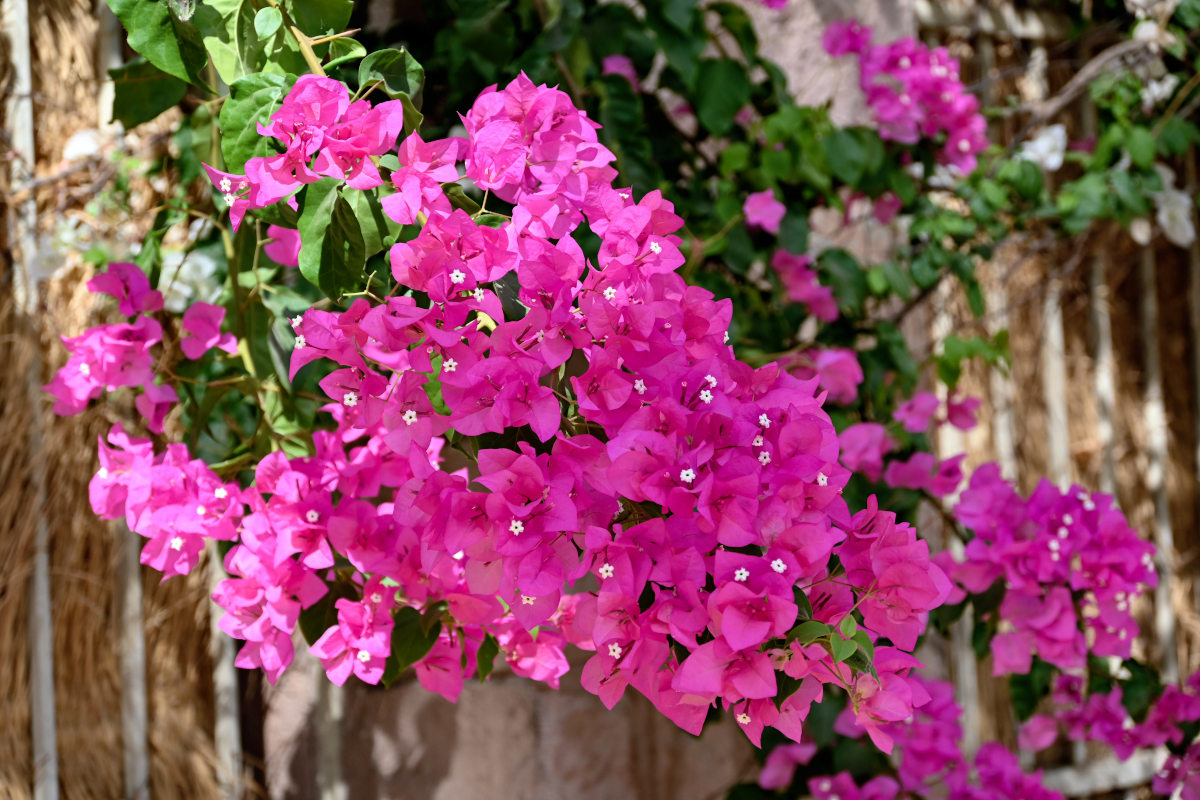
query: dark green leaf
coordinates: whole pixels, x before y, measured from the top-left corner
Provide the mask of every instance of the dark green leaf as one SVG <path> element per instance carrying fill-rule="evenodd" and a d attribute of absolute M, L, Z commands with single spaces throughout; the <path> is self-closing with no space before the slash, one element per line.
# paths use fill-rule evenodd
<path fill-rule="evenodd" d="M 359 85 L 365 88 L 380 82 L 380 89 L 393 99 L 399 99 L 404 95 L 415 102 L 419 100 L 425 80 L 424 69 L 404 47 L 397 49 L 387 49 L 374 52 L 364 58 L 359 68 Z"/>
<path fill-rule="evenodd" d="M 257 123 L 267 123 L 271 114 L 278 108 L 290 85 L 290 81 L 283 76 L 266 74 L 253 74 L 237 80 L 230 86 L 230 94 L 223 104 L 219 116 L 220 126 L 223 134 L 221 142 L 226 171 L 239 174 L 244 172 L 245 162 L 252 157 L 274 153 L 269 138 L 258 134 Z"/>
<path fill-rule="evenodd" d="M 476 665 L 478 677 L 481 683 L 493 672 L 495 659 L 500 651 L 497 640 L 490 634 L 486 634 L 476 653 Z"/>
<path fill-rule="evenodd" d="M 177 105 L 187 92 L 187 83 L 164 72 L 143 58 L 139 57 L 128 63 L 108 72 L 114 83 L 113 117 L 127 129 L 135 127 L 156 117 L 163 112 Z"/>
<path fill-rule="evenodd" d="M 843 662 L 857 651 L 857 643 L 852 640 L 844 639 L 838 636 L 830 636 L 830 643 L 831 652 L 835 662 Z"/>
<path fill-rule="evenodd" d="M 1155 138 L 1149 129 L 1140 126 L 1136 126 L 1129 130 L 1125 138 L 1125 145 L 1135 166 L 1144 169 L 1150 169 L 1153 165 L 1157 148 Z"/>
<path fill-rule="evenodd" d="M 308 186 L 302 195 L 300 208 L 299 229 L 302 244 L 298 264 L 303 275 L 332 299 L 338 298 L 346 291 L 358 287 L 363 280 L 366 255 L 363 234 L 352 207 L 338 192 L 343 182 L 330 178 L 325 178 Z"/>
<path fill-rule="evenodd" d="M 109 6 L 128 32 L 128 45 L 164 72 L 184 82 L 203 85 L 201 74 L 207 62 L 207 57 L 196 30 L 185 21 L 180 21 L 172 14 L 169 4 L 155 0 L 107 0 Z"/>
<path fill-rule="evenodd" d="M 291 0 L 287 4 L 287 10 L 299 29 L 310 37 L 326 36 L 342 32 L 349 21 L 353 8 L 353 0 Z"/>
<path fill-rule="evenodd" d="M 830 626 L 822 622 L 810 619 L 803 622 L 791 629 L 788 633 L 786 637 L 788 641 L 797 641 L 802 645 L 811 643 L 830 634 L 831 630 Z"/>
<path fill-rule="evenodd" d="M 1010 695 L 1016 715 L 1020 721 L 1028 720 L 1034 713 L 1041 699 L 1048 694 L 1055 671 L 1053 666 L 1039 658 L 1034 657 L 1030 673 L 1023 675 L 1010 675 Z"/>
<path fill-rule="evenodd" d="M 385 687 L 390 686 L 403 671 L 426 656 L 437 641 L 441 628 L 441 621 L 437 620 L 427 627 L 421 613 L 415 608 L 407 606 L 396 612 L 391 642 L 391 655 L 388 659 L 382 681 Z"/>
<path fill-rule="evenodd" d="M 821 139 L 822 149 L 833 175 L 846 184 L 852 186 L 857 185 L 863 176 L 867 163 L 867 152 L 859 138 L 850 130 L 837 129 Z"/>
<path fill-rule="evenodd" d="M 698 73 L 697 82 L 702 89 L 695 98 L 695 112 L 699 121 L 708 131 L 717 136 L 724 135 L 733 125 L 734 116 L 749 101 L 751 84 L 743 66 L 734 61 L 708 59 L 701 62 Z"/>

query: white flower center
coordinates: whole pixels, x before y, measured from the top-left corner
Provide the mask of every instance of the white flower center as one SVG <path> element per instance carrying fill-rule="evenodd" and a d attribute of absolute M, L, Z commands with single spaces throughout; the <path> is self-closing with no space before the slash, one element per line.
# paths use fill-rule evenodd
<path fill-rule="evenodd" d="M 524 595 L 522 597 L 522 603 L 525 605 L 534 605 L 536 602 L 536 598 L 532 596 Z"/>
<path fill-rule="evenodd" d="M 739 567 L 735 572 L 733 577 L 736 582 L 746 582 L 750 575 L 749 570 L 743 567 Z"/>
<path fill-rule="evenodd" d="M 752 446 L 756 447 L 760 447 L 764 445 L 764 437 L 760 434 L 753 439 Z"/>
<path fill-rule="evenodd" d="M 304 335 L 297 335 L 295 343 L 295 349 L 303 349 L 308 344 Z"/>
<path fill-rule="evenodd" d="M 661 254 L 662 250 L 662 246 L 658 242 L 652 241 L 649 244 L 649 248 L 653 253 L 657 254 Z"/>
<path fill-rule="evenodd" d="M 402 418 L 406 425 L 410 426 L 416 422 L 418 418 L 418 414 L 415 410 L 410 408 L 405 411 Z"/>
<path fill-rule="evenodd" d="M 623 651 L 620 645 L 616 643 L 611 643 L 608 647 L 608 651 L 609 655 L 613 658 L 620 658 L 623 652 Z"/>
<path fill-rule="evenodd" d="M 610 286 L 604 289 L 603 294 L 606 300 L 611 300 L 615 299 L 617 293 L 615 288 Z"/>
<path fill-rule="evenodd" d="M 822 487 L 826 487 L 828 484 L 828 477 L 822 472 L 817 473 L 817 484 Z"/>
<path fill-rule="evenodd" d="M 760 427 L 766 428 L 770 429 L 771 421 L 767 415 L 763 412 L 758 419 L 758 423 Z"/>
<path fill-rule="evenodd" d="M 452 358 L 447 358 L 443 363 L 443 371 L 447 373 L 452 373 L 456 371 L 458 364 L 456 360 Z"/>
<path fill-rule="evenodd" d="M 228 491 L 223 487 L 217 487 L 214 491 L 214 497 L 218 499 L 226 499 L 228 495 Z"/>
<path fill-rule="evenodd" d="M 614 577 L 615 569 L 611 564 L 606 562 L 598 570 L 599 576 L 606 579 Z"/>
<path fill-rule="evenodd" d="M 182 537 L 176 536 L 171 539 L 169 544 L 171 549 L 175 551 L 180 551 L 182 548 L 184 543 Z"/>
<path fill-rule="evenodd" d="M 303 315 L 296 315 L 289 320 L 293 328 L 295 328 L 302 324 L 303 320 Z"/>
<path fill-rule="evenodd" d="M 368 663 L 371 659 L 371 654 L 364 650 L 360 650 L 357 655 L 357 659 L 362 663 Z"/>
<path fill-rule="evenodd" d="M 80 373 L 84 375 L 90 375 L 90 366 L 86 363 L 81 363 L 79 367 Z"/>
<path fill-rule="evenodd" d="M 646 387 L 642 379 L 635 379 L 633 386 L 634 390 L 640 395 L 644 395 L 646 391 Z"/>
<path fill-rule="evenodd" d="M 747 725 L 751 723 L 751 718 L 746 712 L 740 712 L 736 717 L 737 722 L 742 725 Z"/>
<path fill-rule="evenodd" d="M 466 274 L 456 268 L 449 276 L 451 283 L 457 285 L 465 282 Z"/>
<path fill-rule="evenodd" d="M 305 513 L 306 520 L 310 523 L 317 523 L 320 518 L 319 512 L 314 509 L 310 509 Z"/>
<path fill-rule="evenodd" d="M 222 193 L 228 193 L 232 191 L 232 181 L 228 178 L 222 178 L 219 183 L 219 188 Z"/>
<path fill-rule="evenodd" d="M 700 391 L 699 398 L 706 404 L 711 403 L 713 399 L 713 395 L 710 390 L 705 389 Z"/>
<path fill-rule="evenodd" d="M 202 516 L 206 514 L 207 510 L 204 505 L 198 505 L 196 509 L 197 516 Z"/>
<path fill-rule="evenodd" d="M 788 569 L 786 564 L 781 558 L 777 558 L 772 561 L 770 565 L 772 570 L 778 574 L 783 574 Z"/>
<path fill-rule="evenodd" d="M 769 465 L 771 462 L 771 458 L 770 453 L 764 450 L 759 452 L 758 459 L 763 466 Z"/>
<path fill-rule="evenodd" d="M 102 479 L 107 479 L 109 476 L 109 472 L 105 467 L 101 467 L 98 472 L 98 476 Z"/>
<path fill-rule="evenodd" d="M 382 603 L 383 599 L 382 595 L 378 592 L 375 592 L 370 595 L 370 599 L 373 604 L 377 604 Z"/>
<path fill-rule="evenodd" d="M 514 518 L 510 523 L 509 530 L 513 535 L 520 535 L 524 530 L 524 525 L 522 521 Z"/>
<path fill-rule="evenodd" d="M 679 479 L 685 483 L 691 483 L 695 480 L 696 474 L 692 468 L 685 468 L 680 472 Z"/>
<path fill-rule="evenodd" d="M 708 383 L 710 387 L 714 388 L 717 386 L 718 382 L 717 378 L 710 374 L 705 376 L 704 380 Z"/>
<path fill-rule="evenodd" d="M 343 403 L 349 407 L 353 407 L 357 405 L 358 401 L 358 397 L 356 393 L 351 391 L 344 394 Z"/>

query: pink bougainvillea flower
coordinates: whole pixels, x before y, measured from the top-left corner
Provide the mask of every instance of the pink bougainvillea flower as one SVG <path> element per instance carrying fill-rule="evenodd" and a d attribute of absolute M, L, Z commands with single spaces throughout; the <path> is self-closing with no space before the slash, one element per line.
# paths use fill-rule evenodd
<path fill-rule="evenodd" d="M 619 54 L 614 54 L 605 57 L 602 61 L 602 75 L 617 75 L 626 78 L 635 91 L 639 90 L 639 81 L 637 73 L 632 61 L 629 57 Z"/>
<path fill-rule="evenodd" d="M 117 299 L 120 313 L 131 318 L 140 313 L 148 313 L 161 310 L 163 306 L 163 296 L 159 291 L 150 289 L 149 280 L 145 273 L 134 264 L 127 262 L 115 262 L 109 264 L 106 272 L 94 276 L 87 284 L 92 291 L 108 294 Z"/>
<path fill-rule="evenodd" d="M 267 235 L 271 241 L 264 245 L 263 250 L 266 255 L 278 264 L 287 267 L 298 267 L 301 244 L 300 235 L 298 231 L 275 225 L 269 225 L 267 229 Z"/>
<path fill-rule="evenodd" d="M 150 382 L 145 385 L 143 393 L 136 398 L 135 406 L 146 421 L 148 429 L 152 432 L 158 434 L 163 434 L 163 423 L 172 406 L 179 401 L 178 395 L 170 385 L 164 384 L 160 385 Z"/>
<path fill-rule="evenodd" d="M 181 347 L 185 355 L 192 360 L 201 358 L 209 349 L 216 347 L 231 354 L 237 353 L 237 340 L 231 333 L 220 334 L 220 327 L 226 312 L 224 307 L 202 302 L 197 302 L 190 306 L 184 313 L 181 326 L 185 335 L 181 338 Z"/>
<path fill-rule="evenodd" d="M 968 396 L 962 397 L 955 395 L 947 399 L 947 421 L 956 428 L 967 432 L 976 426 L 976 414 L 982 402 L 978 397 Z"/>
<path fill-rule="evenodd" d="M 894 414 L 894 418 L 901 423 L 904 429 L 910 433 L 920 433 L 926 430 L 939 409 L 939 402 L 935 394 L 922 392 L 915 395 L 899 407 Z"/>
<path fill-rule="evenodd" d="M 743 211 L 747 225 L 761 229 L 773 234 L 778 233 L 783 218 L 786 212 L 786 207 L 776 199 L 774 190 L 768 189 L 748 196 L 744 203 Z"/>

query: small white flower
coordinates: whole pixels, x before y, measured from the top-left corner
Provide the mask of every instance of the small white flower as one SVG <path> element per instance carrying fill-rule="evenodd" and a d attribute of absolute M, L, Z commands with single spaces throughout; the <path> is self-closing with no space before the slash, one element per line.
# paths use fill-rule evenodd
<path fill-rule="evenodd" d="M 1048 546 L 1050 550 L 1056 552 L 1061 549 L 1061 543 L 1056 539 L 1052 539 L 1048 542 Z"/>
<path fill-rule="evenodd" d="M 758 423 L 760 427 L 769 429 L 771 425 L 771 421 L 767 415 L 768 414 L 762 413 L 758 419 Z"/>
<path fill-rule="evenodd" d="M 219 188 L 222 193 L 228 193 L 232 191 L 232 181 L 228 178 L 222 178 L 219 183 Z"/>
<path fill-rule="evenodd" d="M 477 287 L 472 294 L 473 298 L 478 302 L 482 302 L 484 299 L 484 292 L 481 287 Z"/>
<path fill-rule="evenodd" d="M 651 241 L 649 244 L 649 248 L 653 253 L 657 254 L 661 254 L 662 250 L 662 246 L 656 241 Z"/>
<path fill-rule="evenodd" d="M 465 556 L 464 551 L 460 550 L 455 553 L 451 556 L 455 560 L 461 560 Z"/>
<path fill-rule="evenodd" d="M 378 592 L 375 592 L 370 595 L 370 599 L 373 604 L 378 604 L 382 603 L 383 599 L 382 594 Z"/>
<path fill-rule="evenodd" d="M 817 473 L 817 484 L 822 487 L 826 487 L 828 484 L 828 477 L 822 472 Z"/>
<path fill-rule="evenodd" d="M 685 483 L 691 483 L 696 479 L 696 474 L 694 470 L 690 468 L 685 468 L 680 472 L 679 479 Z"/>
<path fill-rule="evenodd" d="M 1056 551 L 1052 551 L 1050 555 L 1052 561 L 1057 562 L 1061 560 L 1061 554 Z"/>
<path fill-rule="evenodd" d="M 902 105 L 907 106 L 911 104 L 911 97 L 906 93 L 900 95 L 899 100 Z"/>
<path fill-rule="evenodd" d="M 1069 525 L 1073 523 L 1073 518 L 1071 514 L 1068 513 L 1063 515 L 1062 519 L 1063 525 Z"/>
<path fill-rule="evenodd" d="M 969 141 L 965 138 L 958 141 L 957 148 L 960 153 L 966 153 L 970 151 L 971 146 Z"/>
<path fill-rule="evenodd" d="M 514 518 L 510 523 L 509 530 L 513 535 L 520 535 L 524 530 L 524 525 L 522 521 Z"/>
<path fill-rule="evenodd" d="M 175 551 L 180 551 L 182 548 L 184 543 L 182 537 L 176 536 L 171 539 L 169 544 L 171 549 Z"/>
<path fill-rule="evenodd" d="M 769 453 L 765 450 L 760 451 L 757 457 L 760 462 L 763 466 L 769 465 L 771 462 L 771 457 Z"/>
<path fill-rule="evenodd" d="M 364 650 L 360 650 L 357 654 L 357 659 L 362 663 L 368 663 L 371 659 L 371 654 Z"/>
<path fill-rule="evenodd" d="M 759 433 L 752 442 L 752 446 L 757 447 L 762 447 L 765 441 L 763 436 Z"/>
<path fill-rule="evenodd" d="M 723 333 L 723 343 L 728 343 L 729 339 L 729 334 L 728 330 Z"/>
<path fill-rule="evenodd" d="M 223 487 L 217 487 L 214 491 L 214 497 L 218 499 L 226 499 L 228 495 L 228 491 Z"/>
<path fill-rule="evenodd" d="M 705 376 L 704 380 L 708 383 L 711 388 L 715 388 L 718 384 L 718 381 L 716 377 L 710 374 Z"/>
<path fill-rule="evenodd" d="M 405 411 L 402 418 L 406 425 L 410 426 L 416 422 L 418 418 L 418 414 L 415 410 L 410 408 Z"/>
<path fill-rule="evenodd" d="M 1068 143 L 1066 128 L 1062 123 L 1043 127 L 1036 136 L 1024 143 L 1018 153 L 1018 157 L 1027 160 L 1048 172 L 1054 172 L 1061 168 Z"/>
<path fill-rule="evenodd" d="M 80 364 L 79 368 L 79 372 L 84 375 L 90 375 L 90 366 L 86 362 Z"/>
<path fill-rule="evenodd" d="M 608 652 L 611 658 L 620 658 L 623 652 L 623 651 L 620 645 L 616 643 L 611 643 L 608 647 Z"/>
<path fill-rule="evenodd" d="M 603 295 L 606 300 L 614 300 L 617 294 L 617 290 L 611 286 L 604 289 Z"/>
<path fill-rule="evenodd" d="M 772 561 L 770 565 L 772 570 L 778 574 L 783 574 L 788 569 L 786 564 L 781 558 L 777 558 Z"/>
<path fill-rule="evenodd" d="M 306 520 L 310 523 L 314 524 L 318 522 L 320 518 L 320 515 L 318 511 L 314 509 L 310 509 L 305 513 Z"/>
<path fill-rule="evenodd" d="M 736 582 L 746 582 L 750 575 L 749 570 L 743 567 L 739 567 L 735 572 L 733 577 Z"/>
<path fill-rule="evenodd" d="M 454 358 L 447 358 L 442 365 L 443 372 L 452 373 L 457 369 L 458 363 Z"/>
<path fill-rule="evenodd" d="M 1089 496 L 1084 499 L 1082 504 L 1084 509 L 1088 511 L 1091 511 L 1095 509 L 1095 505 L 1093 500 Z"/>
<path fill-rule="evenodd" d="M 900 57 L 899 64 L 900 68 L 907 69 L 911 67 L 912 65 L 911 59 L 907 56 Z"/>
<path fill-rule="evenodd" d="M 232 206 L 238 199 L 236 195 L 232 193 L 226 193 L 222 196 L 227 206 Z"/>
<path fill-rule="evenodd" d="M 358 401 L 358 397 L 356 393 L 351 391 L 344 394 L 343 403 L 348 407 L 353 407 L 357 405 Z"/>
<path fill-rule="evenodd" d="M 525 605 L 534 605 L 536 602 L 536 597 L 526 595 L 522 595 L 522 603 Z"/>
<path fill-rule="evenodd" d="M 639 378 L 634 381 L 633 387 L 636 392 L 640 395 L 644 395 L 646 391 L 646 387 L 643 380 Z"/>
<path fill-rule="evenodd" d="M 303 315 L 297 315 L 291 318 L 290 321 L 292 327 L 295 328 L 302 324 L 303 320 Z"/>
<path fill-rule="evenodd" d="M 600 577 L 605 579 L 612 578 L 615 572 L 614 568 L 611 564 L 606 562 L 597 570 Z"/>
<path fill-rule="evenodd" d="M 741 712 L 736 715 L 736 719 L 739 724 L 744 725 L 748 725 L 751 721 L 751 717 L 745 712 Z"/>
<path fill-rule="evenodd" d="M 456 268 L 449 276 L 451 283 L 457 285 L 465 282 L 466 274 Z"/>
<path fill-rule="evenodd" d="M 622 200 L 626 200 L 630 199 L 630 193 L 625 191 L 619 191 L 618 195 Z"/>
<path fill-rule="evenodd" d="M 308 344 L 304 335 L 297 335 L 295 342 L 295 349 L 303 349 Z"/>
<path fill-rule="evenodd" d="M 196 509 L 197 516 L 202 516 L 206 514 L 207 510 L 204 505 L 198 505 Z"/>
<path fill-rule="evenodd" d="M 711 403 L 713 399 L 713 395 L 711 391 L 704 389 L 699 392 L 699 396 L 700 400 L 706 404 Z"/>
<path fill-rule="evenodd" d="M 109 471 L 105 467 L 101 467 L 98 471 L 98 476 L 102 479 L 107 479 L 109 476 Z"/>

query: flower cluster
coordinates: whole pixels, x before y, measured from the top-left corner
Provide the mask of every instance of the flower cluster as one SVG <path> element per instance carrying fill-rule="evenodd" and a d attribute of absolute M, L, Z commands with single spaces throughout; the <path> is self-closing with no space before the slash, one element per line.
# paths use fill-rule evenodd
<path fill-rule="evenodd" d="M 871 45 L 871 30 L 854 21 L 831 23 L 823 37 L 824 48 L 833 56 L 856 55 L 859 60 L 861 88 L 882 138 L 913 145 L 922 138 L 933 140 L 945 139 L 937 157 L 940 162 L 970 173 L 975 168 L 978 153 L 987 146 L 986 123 L 980 112 L 978 99 L 968 93 L 959 76 L 959 64 L 944 47 L 930 49 L 912 37 L 904 38 L 886 45 Z"/>
<path fill-rule="evenodd" d="M 1023 500 L 992 463 L 976 470 L 953 513 L 976 536 L 966 545 L 962 562 L 953 568 L 953 578 L 969 592 L 982 592 L 999 579 L 1007 588 L 999 611 L 1001 629 L 993 643 L 995 674 L 1028 673 L 1033 654 L 1062 669 L 1082 669 L 1087 650 L 1099 656 L 1128 657 L 1139 629 L 1132 612 L 1134 601 L 1148 588 L 1157 584 L 1152 545 L 1140 538 L 1108 495 L 1090 494 L 1076 486 L 1065 492 L 1044 480 L 1027 500 Z"/>
<path fill-rule="evenodd" d="M 891 743 L 882 726 L 904 719 L 928 696 L 910 676 L 918 633 L 952 587 L 914 531 L 874 505 L 852 518 L 840 492 L 847 480 L 834 427 L 821 406 L 827 390 L 847 400 L 862 376 L 852 351 L 816 352 L 812 379 L 801 379 L 772 364 L 756 369 L 738 361 L 727 341 L 732 307 L 679 277 L 681 220 L 657 191 L 640 198 L 614 186 L 613 156 L 596 138 L 596 126 L 563 92 L 519 78 L 504 88 L 486 90 L 463 118 L 467 137 L 425 142 L 414 132 L 398 146 L 399 167 L 385 179 L 372 160 L 399 130 L 394 108 L 348 103 L 344 86 L 311 75 L 298 81 L 261 133 L 284 142 L 286 152 L 248 162 L 245 176 L 209 170 L 237 222 L 247 210 L 283 200 L 319 177 L 336 177 L 347 191 L 392 186 L 381 206 L 396 222 L 421 228 L 390 248 L 391 272 L 406 294 L 373 301 L 360 297 L 343 310 L 308 309 L 292 318 L 291 375 L 318 361 L 332 430 L 314 432 L 311 455 L 290 457 L 278 450 L 258 462 L 250 488 L 226 487 L 174 444 L 163 458 L 117 431 L 104 459 L 121 461 L 123 477 L 96 508 L 107 517 L 124 513 L 156 550 L 187 553 L 165 565 L 169 575 L 193 568 L 204 538 L 235 539 L 213 599 L 226 611 L 221 628 L 245 642 L 237 663 L 264 669 L 273 681 L 288 664 L 302 611 L 323 604 L 323 631 L 311 647 L 333 681 L 381 682 L 391 660 L 399 615 L 417 613 L 437 638 L 415 666 L 421 683 L 453 700 L 485 645 L 503 653 L 515 672 L 553 685 L 566 670 L 565 643 L 592 651 L 582 683 L 611 707 L 631 685 L 682 727 L 698 733 L 711 704 L 725 705 L 756 744 L 767 724 L 798 740 L 809 706 L 829 683 L 849 690 L 857 722 L 884 748 Z M 497 226 L 486 225 L 451 203 L 444 187 L 462 175 L 512 208 Z M 220 329 L 223 309 L 199 304 L 184 314 L 186 355 L 235 345 Z M 573 235 L 585 224 L 601 241 L 592 261 Z M 780 669 L 800 688 L 780 698 Z M 866 661 L 853 668 L 843 662 L 862 648 Z M 129 477 L 145 467 L 159 483 Z M 118 297 L 149 295 L 141 284 Z M 796 622 L 816 625 L 801 639 Z"/>

